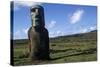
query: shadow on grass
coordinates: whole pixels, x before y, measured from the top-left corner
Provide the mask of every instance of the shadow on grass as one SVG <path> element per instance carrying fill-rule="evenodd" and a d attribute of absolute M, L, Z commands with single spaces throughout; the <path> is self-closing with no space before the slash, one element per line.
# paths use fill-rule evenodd
<path fill-rule="evenodd" d="M 66 57 L 75 56 L 79 55 L 83 55 L 92 54 L 97 51 L 97 48 L 89 48 L 91 49 L 83 50 L 82 52 L 82 50 L 79 52 L 68 55 L 55 58 L 51 58 L 51 60 L 55 60 L 60 59 Z M 65 52 L 69 50 L 70 50 L 72 49 L 69 49 L 65 50 L 54 50 L 50 51 L 53 53 L 64 52 Z M 74 50 L 74 49 L 73 48 L 73 50 Z M 75 50 L 76 50 L 76 49 L 75 48 Z M 78 51 L 78 50 L 77 49 L 77 51 Z"/>
<path fill-rule="evenodd" d="M 71 53 L 65 56 L 55 57 L 57 58 L 51 58 L 47 60 L 52 60 L 50 61 L 60 59 L 66 57 L 74 56 L 81 55 L 92 54 L 97 51 L 97 48 L 91 48 L 86 50 L 75 49 L 71 49 L 59 50 L 54 50 L 50 49 L 50 53 L 55 54 L 56 53 L 60 53 L 70 51 L 77 51 L 75 53 Z M 22 59 L 23 58 L 28 58 L 29 56 L 28 52 L 27 54 L 22 55 L 16 58 Z M 17 60 L 16 59 L 16 61 L 17 61 Z"/>
<path fill-rule="evenodd" d="M 76 49 L 71 49 L 59 50 L 54 50 L 50 49 L 50 52 L 54 54 L 55 53 L 64 52 L 74 50 Z"/>

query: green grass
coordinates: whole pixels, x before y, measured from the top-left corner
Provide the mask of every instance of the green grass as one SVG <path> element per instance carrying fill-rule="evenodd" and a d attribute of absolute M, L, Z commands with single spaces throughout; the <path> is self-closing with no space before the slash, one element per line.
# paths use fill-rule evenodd
<path fill-rule="evenodd" d="M 85 43 L 87 42 L 83 43 L 81 41 L 79 45 L 79 41 L 76 46 L 76 43 L 71 43 L 73 44 L 69 43 L 50 43 L 50 54 L 51 60 L 49 61 L 43 61 L 40 63 L 36 63 L 39 64 L 54 63 L 61 63 L 72 62 L 76 62 L 91 61 L 96 61 L 97 60 L 96 47 L 96 42 L 95 44 L 91 44 L 91 42 L 89 43 L 90 42 Z M 26 56 L 24 55 L 27 54 L 28 49 L 24 49 L 26 48 L 21 46 L 18 48 L 15 47 L 14 50 L 14 65 L 24 65 L 35 64 L 33 63 L 32 63 L 30 59 Z M 55 46 L 52 45 L 56 44 L 55 45 Z"/>
<path fill-rule="evenodd" d="M 15 43 L 14 44 L 14 65 L 24 65 L 39 64 L 45 64 L 60 63 L 64 63 L 75 62 L 79 62 L 92 61 L 96 61 L 97 59 L 97 43 L 96 36 L 88 37 L 86 35 L 86 39 L 84 34 L 84 38 L 80 36 L 76 35 L 78 36 L 73 37 L 75 36 L 69 37 L 63 37 L 52 39 L 50 39 L 50 54 L 51 60 L 45 61 L 31 61 L 30 57 L 29 59 L 28 56 L 28 44 L 27 46 L 28 42 L 26 41 L 16 41 L 18 42 L 17 44 L 14 40 Z"/>

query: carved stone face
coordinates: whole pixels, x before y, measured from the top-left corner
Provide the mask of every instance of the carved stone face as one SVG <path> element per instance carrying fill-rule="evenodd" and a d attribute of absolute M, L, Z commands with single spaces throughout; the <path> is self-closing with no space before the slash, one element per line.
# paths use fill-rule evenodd
<path fill-rule="evenodd" d="M 39 16 L 38 18 L 39 13 L 38 9 L 34 9 L 31 13 L 32 21 L 32 26 L 38 26 L 39 24 L 38 19 L 39 21 Z"/>
<path fill-rule="evenodd" d="M 44 27 L 45 23 L 44 20 L 44 10 L 42 6 L 34 6 L 31 8 L 31 12 L 32 24 L 33 27 Z"/>

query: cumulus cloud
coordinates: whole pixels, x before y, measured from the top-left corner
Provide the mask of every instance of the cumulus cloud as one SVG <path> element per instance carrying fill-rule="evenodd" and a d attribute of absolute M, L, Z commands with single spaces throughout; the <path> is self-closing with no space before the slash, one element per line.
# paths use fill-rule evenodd
<path fill-rule="evenodd" d="M 14 11 L 15 11 L 20 9 L 20 6 L 33 7 L 31 6 L 37 5 L 41 5 L 42 3 L 30 1 L 14 1 Z"/>
<path fill-rule="evenodd" d="M 58 31 L 49 32 L 49 36 L 52 37 L 63 36 L 65 34 L 60 30 L 56 30 Z"/>
<path fill-rule="evenodd" d="M 29 27 L 21 29 L 15 31 L 14 34 L 14 39 L 16 39 L 27 38 L 27 33 L 29 29 Z"/>
<path fill-rule="evenodd" d="M 17 35 L 19 36 L 19 35 L 23 34 L 27 34 L 27 33 L 29 29 L 29 27 L 15 31 L 14 35 L 18 36 Z"/>
<path fill-rule="evenodd" d="M 21 32 L 20 31 L 20 30 L 18 30 L 13 34 L 17 36 L 18 34 L 19 36 Z"/>
<path fill-rule="evenodd" d="M 59 36 L 65 35 L 64 34 L 61 30 L 57 30 L 59 31 L 56 31 L 56 35 Z"/>
<path fill-rule="evenodd" d="M 86 28 L 84 29 L 82 29 L 80 33 L 84 33 L 88 32 L 88 29 Z"/>
<path fill-rule="evenodd" d="M 92 26 L 91 28 L 90 26 L 90 30 L 96 30 L 97 27 L 96 26 Z"/>
<path fill-rule="evenodd" d="M 14 1 L 14 4 L 17 4 L 22 6 L 26 6 L 30 7 L 36 5 L 41 5 L 42 3 L 29 1 Z"/>
<path fill-rule="evenodd" d="M 15 4 L 14 5 L 14 11 L 16 11 L 20 9 L 20 7 Z"/>
<path fill-rule="evenodd" d="M 27 33 L 29 29 L 30 28 L 25 28 L 27 29 L 23 29 L 23 31 L 26 35 Z"/>
<path fill-rule="evenodd" d="M 21 35 L 22 31 L 20 30 L 18 30 L 14 32 L 14 39 L 20 39 L 22 34 Z"/>
<path fill-rule="evenodd" d="M 70 22 L 73 24 L 76 23 L 81 20 L 82 17 L 84 13 L 84 10 L 80 9 L 82 10 L 77 10 L 72 14 L 70 18 Z"/>
<path fill-rule="evenodd" d="M 61 34 L 61 31 L 59 30 L 55 33 L 60 34 Z"/>
<path fill-rule="evenodd" d="M 46 26 L 49 28 L 53 28 L 55 26 L 57 22 L 53 20 Z"/>
<path fill-rule="evenodd" d="M 55 32 L 53 32 L 49 31 L 49 37 L 55 37 Z"/>
<path fill-rule="evenodd" d="M 89 29 L 87 28 L 82 28 L 72 31 L 72 34 L 84 33 L 90 32 L 89 31 Z"/>
<path fill-rule="evenodd" d="M 96 30 L 97 26 L 90 26 L 92 27 L 84 28 L 79 29 L 81 30 L 76 31 L 76 33 L 84 33 L 89 32 L 95 30 Z"/>

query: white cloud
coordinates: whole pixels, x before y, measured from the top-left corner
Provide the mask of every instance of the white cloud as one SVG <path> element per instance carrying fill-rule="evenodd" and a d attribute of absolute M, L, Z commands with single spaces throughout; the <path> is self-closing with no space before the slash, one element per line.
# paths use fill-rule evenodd
<path fill-rule="evenodd" d="M 84 28 L 86 29 L 82 29 L 80 33 L 84 33 L 88 32 L 88 29 Z"/>
<path fill-rule="evenodd" d="M 90 26 L 90 30 L 95 30 L 96 28 L 96 26 L 92 26 L 91 28 Z"/>
<path fill-rule="evenodd" d="M 18 30 L 14 32 L 14 39 L 18 39 L 21 38 L 21 32 L 22 31 Z"/>
<path fill-rule="evenodd" d="M 78 30 L 73 32 L 73 34 L 82 33 L 91 32 L 89 31 L 96 30 L 97 26 L 92 26 L 90 27 L 85 28 L 81 28 Z"/>
<path fill-rule="evenodd" d="M 30 1 L 14 1 L 14 11 L 21 9 L 20 8 L 20 6 L 24 6 L 31 7 L 35 5 L 41 5 L 42 3 Z"/>
<path fill-rule="evenodd" d="M 63 36 L 65 34 L 60 30 L 56 30 L 58 31 L 49 32 L 49 36 L 52 37 Z"/>
<path fill-rule="evenodd" d="M 14 39 L 18 39 L 27 38 L 28 29 L 30 28 L 26 28 L 24 29 L 20 29 L 15 31 L 14 34 Z"/>
<path fill-rule="evenodd" d="M 28 32 L 29 28 L 25 28 L 27 29 L 23 29 L 23 31 L 26 35 Z"/>
<path fill-rule="evenodd" d="M 30 1 L 14 1 L 14 4 L 23 5 L 21 6 L 26 6 L 30 7 L 36 5 L 41 5 L 42 3 Z"/>
<path fill-rule="evenodd" d="M 55 26 L 57 22 L 53 20 L 46 26 L 49 28 L 53 28 Z"/>
<path fill-rule="evenodd" d="M 73 34 L 84 33 L 89 32 L 89 29 L 87 28 L 83 28 L 76 30 L 71 33 Z"/>
<path fill-rule="evenodd" d="M 61 31 L 59 30 L 55 33 L 57 34 L 61 34 Z"/>
<path fill-rule="evenodd" d="M 59 30 L 55 32 L 57 33 L 56 34 L 59 36 L 60 35 L 61 36 L 65 34 L 61 31 Z"/>
<path fill-rule="evenodd" d="M 76 23 L 81 20 L 82 16 L 83 16 L 84 10 L 76 10 L 72 15 L 70 18 L 70 22 L 73 24 Z"/>
<path fill-rule="evenodd" d="M 55 32 L 51 32 L 50 30 L 49 35 L 49 37 L 55 37 Z"/>
<path fill-rule="evenodd" d="M 13 34 L 17 36 L 18 34 L 19 36 L 21 32 L 20 31 L 20 30 L 18 30 Z"/>
<path fill-rule="evenodd" d="M 27 34 L 27 33 L 29 29 L 30 28 L 24 28 L 26 29 L 21 29 L 16 31 L 14 34 L 14 35 L 18 36 L 22 34 Z"/>
<path fill-rule="evenodd" d="M 16 11 L 20 9 L 20 7 L 14 4 L 14 11 Z"/>

